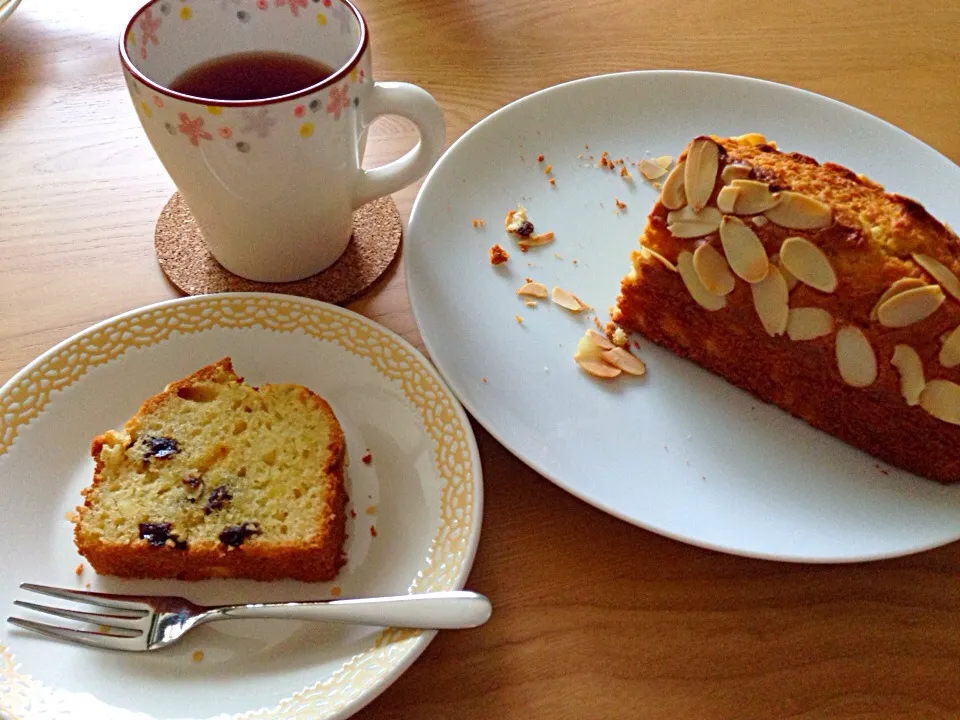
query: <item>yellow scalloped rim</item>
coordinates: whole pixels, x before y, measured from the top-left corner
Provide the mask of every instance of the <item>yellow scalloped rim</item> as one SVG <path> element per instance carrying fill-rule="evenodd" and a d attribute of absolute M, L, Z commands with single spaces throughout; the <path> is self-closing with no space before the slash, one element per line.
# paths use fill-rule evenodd
<path fill-rule="evenodd" d="M 382 329 L 340 308 L 287 296 L 234 294 L 203 296 L 168 302 L 119 316 L 60 344 L 0 389 L 0 421 L 4 422 L 0 443 L 0 458 L 11 450 L 19 432 L 47 407 L 54 392 L 72 385 L 93 368 L 114 361 L 130 349 L 149 347 L 167 341 L 173 332 L 185 334 L 199 333 L 215 328 L 243 329 L 258 328 L 281 333 L 300 331 L 313 338 L 336 343 L 345 350 L 367 360 L 384 377 L 399 384 L 405 396 L 417 410 L 427 432 L 434 442 L 434 464 L 442 480 L 440 526 L 410 591 L 450 590 L 456 587 L 456 578 L 470 566 L 473 550 L 476 475 L 470 431 L 449 392 L 425 366 L 423 359 Z M 270 707 L 233 716 L 238 720 L 271 720 L 290 719 L 315 720 L 342 711 L 390 675 L 404 658 L 415 649 L 423 631 L 386 629 L 376 637 L 374 647 L 354 656 L 328 679 L 302 690 Z M 27 709 L 41 707 L 52 690 L 17 670 L 11 649 L 0 644 L 0 709 L 17 720 Z M 133 712 L 104 705 L 101 720 L 132 717 Z M 42 710 L 30 717 L 44 717 Z"/>

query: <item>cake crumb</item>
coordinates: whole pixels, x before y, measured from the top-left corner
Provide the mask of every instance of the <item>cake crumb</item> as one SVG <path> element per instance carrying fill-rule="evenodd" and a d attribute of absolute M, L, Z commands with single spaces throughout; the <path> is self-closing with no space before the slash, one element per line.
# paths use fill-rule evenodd
<path fill-rule="evenodd" d="M 489 250 L 490 265 L 497 266 L 507 262 L 510 256 L 499 244 L 494 244 Z"/>
<path fill-rule="evenodd" d="M 619 175 L 623 178 L 630 180 L 632 180 L 632 176 L 625 166 L 622 166 Z"/>
<path fill-rule="evenodd" d="M 85 589 L 89 589 L 88 590 L 91 588 L 91 582 L 90 584 L 89 582 L 84 585 Z"/>
<path fill-rule="evenodd" d="M 76 566 L 74 573 L 77 576 L 83 575 L 82 574 L 84 570 L 84 566 L 83 563 L 81 563 Z"/>
<path fill-rule="evenodd" d="M 550 174 L 552 171 L 552 164 L 549 164 L 545 166 L 544 171 L 545 174 Z"/>
<path fill-rule="evenodd" d="M 578 260 L 575 258 L 571 260 L 571 261 L 573 265 L 578 265 Z"/>
<path fill-rule="evenodd" d="M 539 154 L 537 158 L 538 162 L 543 162 L 544 160 L 544 156 L 543 154 Z"/>
<path fill-rule="evenodd" d="M 377 509 L 375 505 L 370 505 L 365 509 L 365 513 L 368 515 L 375 515 L 377 511 Z"/>
<path fill-rule="evenodd" d="M 487 378 L 485 377 L 480 378 L 482 379 L 482 384 L 487 384 Z"/>
<path fill-rule="evenodd" d="M 562 256 L 558 253 L 554 252 L 553 254 L 556 259 L 561 260 L 562 260 Z"/>
<path fill-rule="evenodd" d="M 613 344 L 619 347 L 625 347 L 628 345 L 629 341 L 625 332 L 620 327 L 616 327 L 610 339 Z"/>
<path fill-rule="evenodd" d="M 534 300 L 529 300 L 525 301 L 525 306 L 528 307 L 532 308 L 537 306 L 537 302 Z"/>
<path fill-rule="evenodd" d="M 340 597 L 342 593 L 342 588 L 339 586 L 333 586 L 330 590 L 330 596 L 334 598 Z"/>
<path fill-rule="evenodd" d="M 518 324 L 523 324 L 523 318 L 519 315 L 515 315 L 515 319 Z"/>
<path fill-rule="evenodd" d="M 76 510 L 72 510 L 65 513 L 64 518 L 68 521 L 72 523 L 77 523 L 79 520 L 79 515 Z"/>
<path fill-rule="evenodd" d="M 485 227 L 485 220 L 475 218 L 471 220 L 472 227 L 476 229 Z"/>
<path fill-rule="evenodd" d="M 378 535 L 377 529 L 376 529 L 375 525 L 371 525 L 369 530 L 372 537 L 377 537 Z"/>
<path fill-rule="evenodd" d="M 603 333 L 604 332 L 603 328 L 597 316 L 593 316 L 593 322 L 599 332 Z"/>
<path fill-rule="evenodd" d="M 350 510 L 350 517 L 352 518 L 356 518 L 357 516 L 356 510 L 352 508 Z"/>
<path fill-rule="evenodd" d="M 555 178 L 550 178 L 549 180 L 549 184 L 554 187 L 556 186 L 556 182 Z"/>
<path fill-rule="evenodd" d="M 368 448 L 366 454 L 360 460 L 366 465 L 370 465 L 372 462 L 372 455 Z"/>
<path fill-rule="evenodd" d="M 618 209 L 619 210 L 623 210 L 627 208 L 627 205 L 618 198 L 615 197 L 615 204 Z"/>
<path fill-rule="evenodd" d="M 203 650 L 197 649 L 192 654 L 191 658 L 194 663 L 198 663 L 202 661 L 204 657 L 204 653 Z"/>

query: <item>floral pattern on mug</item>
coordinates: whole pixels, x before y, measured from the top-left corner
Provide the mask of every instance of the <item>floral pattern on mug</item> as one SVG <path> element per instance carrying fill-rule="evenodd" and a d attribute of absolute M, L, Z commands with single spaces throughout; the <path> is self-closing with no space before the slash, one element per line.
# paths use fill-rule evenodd
<path fill-rule="evenodd" d="M 180 121 L 179 130 L 182 133 L 187 135 L 191 143 L 195 146 L 199 146 L 200 139 L 211 140 L 213 136 L 204 129 L 204 119 L 199 115 L 195 119 L 191 120 L 186 112 L 180 112 L 178 116 Z"/>
<path fill-rule="evenodd" d="M 326 107 L 327 114 L 333 114 L 335 122 L 340 119 L 341 112 L 349 107 L 350 103 L 348 95 L 348 86 L 345 84 L 338 87 L 333 87 L 330 91 L 329 101 Z"/>
<path fill-rule="evenodd" d="M 306 0 L 274 0 L 275 7 L 287 6 L 289 7 L 294 17 L 298 17 L 300 8 L 306 9 L 308 4 Z"/>
<path fill-rule="evenodd" d="M 278 122 L 270 116 L 267 107 L 254 110 L 242 110 L 243 123 L 239 131 L 244 134 L 251 133 L 255 133 L 261 138 L 265 138 L 269 136 L 271 128 Z"/>
<path fill-rule="evenodd" d="M 152 14 L 152 10 L 148 8 L 143 14 L 139 22 L 139 27 L 141 31 L 140 50 L 141 59 L 146 59 L 148 42 L 156 46 L 159 44 L 158 38 L 156 33 L 162 23 L 161 18 L 154 18 Z"/>

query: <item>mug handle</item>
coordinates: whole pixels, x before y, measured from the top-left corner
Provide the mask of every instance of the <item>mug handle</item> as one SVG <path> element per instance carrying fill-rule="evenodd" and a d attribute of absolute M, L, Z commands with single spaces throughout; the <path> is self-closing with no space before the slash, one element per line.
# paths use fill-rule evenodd
<path fill-rule="evenodd" d="M 421 136 L 418 144 L 399 159 L 377 168 L 369 170 L 360 169 L 360 176 L 355 188 L 353 202 L 355 208 L 406 187 L 422 177 L 439 158 L 445 143 L 445 121 L 438 103 L 428 92 L 415 85 L 399 82 L 376 82 L 365 104 L 364 125 L 368 126 L 379 116 L 390 114 L 402 116 L 415 123 Z"/>

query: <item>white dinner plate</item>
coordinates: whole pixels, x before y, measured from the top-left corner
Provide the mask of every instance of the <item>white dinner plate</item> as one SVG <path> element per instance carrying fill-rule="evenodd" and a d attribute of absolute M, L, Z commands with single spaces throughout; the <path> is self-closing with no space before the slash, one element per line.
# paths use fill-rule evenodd
<path fill-rule="evenodd" d="M 86 330 L 45 353 L 0 389 L 0 617 L 30 612 L 12 606 L 14 598 L 31 599 L 16 586 L 23 581 L 118 592 L 178 594 L 204 604 L 379 595 L 462 588 L 471 566 L 479 536 L 482 500 L 481 470 L 472 430 L 458 402 L 424 358 L 406 342 L 371 321 L 339 307 L 289 296 L 245 293 L 178 299 L 126 313 Z M 344 429 L 350 461 L 346 482 L 354 515 L 348 519 L 347 563 L 333 583 L 314 583 L 219 580 L 198 582 L 121 580 L 95 576 L 88 565 L 79 577 L 74 570 L 82 560 L 73 544 L 71 523 L 65 518 L 92 477 L 91 438 L 107 429 L 121 426 L 142 401 L 176 379 L 226 355 L 251 384 L 278 382 L 305 384 L 329 401 Z M 242 717 L 319 719 L 347 717 L 380 693 L 422 652 L 435 633 L 286 621 L 246 621 L 204 626 L 166 650 L 150 653 L 116 653 L 58 643 L 3 623 L 0 627 L 0 717 L 27 720 Z M 204 653 L 199 663 L 191 657 L 197 649 Z M 360 461 L 369 451 L 371 464 Z"/>
<path fill-rule="evenodd" d="M 572 360 L 577 341 L 592 321 L 544 301 L 529 309 L 515 293 L 525 277 L 574 292 L 606 321 L 657 192 L 648 182 L 629 182 L 588 160 L 607 150 L 612 158 L 675 155 L 696 135 L 761 132 L 784 148 L 846 165 L 897 192 L 917 198 L 938 218 L 960 228 L 960 168 L 934 150 L 889 124 L 844 104 L 798 89 L 747 78 L 703 73 L 659 71 L 597 76 L 557 86 L 518 100 L 481 121 L 450 148 L 425 181 L 412 212 L 405 248 L 406 279 L 412 307 L 432 360 L 470 412 L 513 453 L 546 477 L 586 501 L 632 523 L 687 542 L 727 552 L 772 559 L 821 562 L 866 560 L 908 554 L 960 538 L 960 486 L 948 487 L 890 468 L 641 338 L 639 354 L 648 363 L 648 377 L 605 384 L 582 373 Z M 518 203 L 525 205 L 537 231 L 555 231 L 554 244 L 522 254 L 503 231 L 503 215 Z M 500 270 L 490 266 L 487 251 L 497 241 L 513 256 Z M 556 187 L 549 186 L 543 167 L 551 165 Z M 484 228 L 472 228 L 472 219 L 485 220 Z M 628 205 L 618 213 L 615 197 Z"/>

